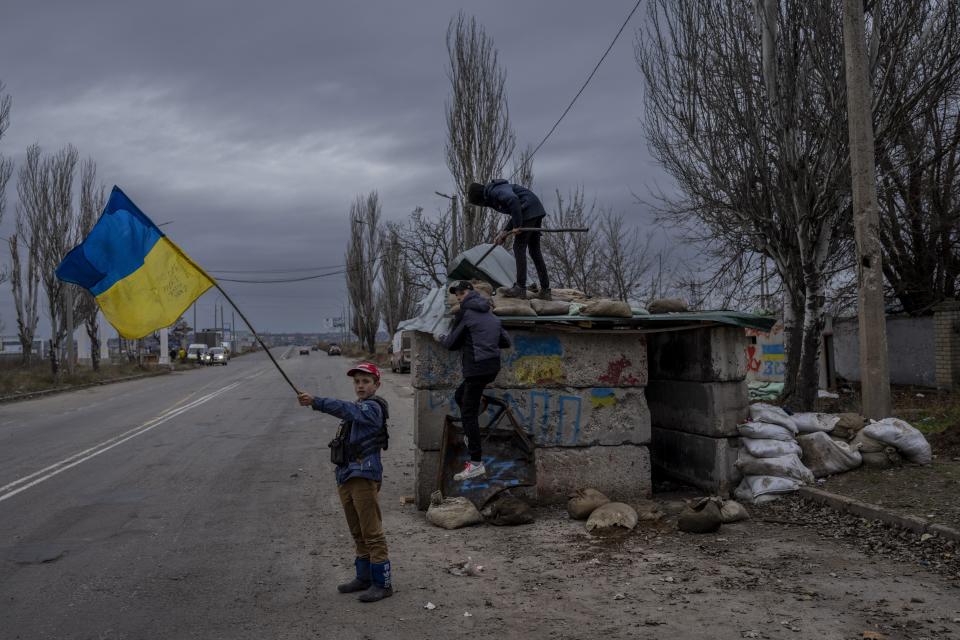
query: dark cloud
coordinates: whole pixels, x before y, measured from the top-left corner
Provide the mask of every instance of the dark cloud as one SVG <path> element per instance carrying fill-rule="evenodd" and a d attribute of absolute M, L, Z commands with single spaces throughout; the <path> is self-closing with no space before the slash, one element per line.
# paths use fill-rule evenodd
<path fill-rule="evenodd" d="M 18 159 L 34 140 L 51 150 L 69 141 L 97 161 L 102 180 L 121 185 L 156 222 L 174 221 L 164 230 L 202 265 L 211 269 L 275 269 L 335 265 L 342 261 L 347 232 L 346 213 L 357 194 L 378 189 L 387 219 L 402 219 L 418 204 L 433 212 L 443 203 L 432 192 L 453 189 L 443 158 L 444 130 L 443 110 L 447 94 L 445 34 L 448 21 L 461 7 L 475 15 L 494 39 L 507 74 L 511 115 L 520 146 L 540 141 L 605 49 L 633 2 L 579 3 L 323 2 L 38 2 L 5 5 L 0 16 L 0 58 L 8 63 L 0 74 L 14 100 L 13 120 L 1 151 Z M 638 119 L 642 109 L 641 81 L 633 58 L 633 29 L 628 28 L 579 102 L 534 161 L 536 188 L 549 203 L 553 192 L 582 185 L 590 196 L 646 225 L 649 219 L 631 194 L 664 177 L 650 159 Z M 304 283 L 285 285 L 226 284 L 255 324 L 274 330 L 311 330 L 322 317 L 338 314 L 344 300 L 342 275 Z M 0 315 L 12 332 L 14 320 L 8 285 L 0 288 Z M 198 316 L 213 318 L 212 293 L 200 301 Z M 0 232 L 9 235 L 12 209 Z M 641 24 L 642 10 L 630 26 Z"/>

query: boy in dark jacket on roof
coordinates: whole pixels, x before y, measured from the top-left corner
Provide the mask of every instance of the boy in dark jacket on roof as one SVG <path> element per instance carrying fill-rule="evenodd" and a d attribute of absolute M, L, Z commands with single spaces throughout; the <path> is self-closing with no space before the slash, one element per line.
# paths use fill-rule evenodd
<path fill-rule="evenodd" d="M 353 580 L 337 587 L 340 593 L 362 592 L 358 598 L 361 602 L 374 602 L 392 595 L 391 570 L 378 499 L 382 478 L 380 451 L 387 443 L 386 420 L 389 414 L 386 401 L 375 395 L 380 386 L 380 371 L 374 364 L 362 363 L 349 370 L 347 375 L 352 377 L 357 402 L 350 402 L 299 393 L 299 404 L 338 417 L 342 420 L 337 436 L 330 444 L 332 461 L 336 464 L 336 477 L 338 492 L 355 546 L 356 554 L 355 563 L 356 575 Z"/>
<path fill-rule="evenodd" d="M 498 317 L 492 313 L 490 303 L 474 290 L 470 282 L 458 281 L 448 290 L 457 297 L 460 307 L 449 335 L 442 338 L 443 345 L 450 350 L 460 350 L 464 380 L 455 392 L 455 398 L 460 410 L 470 458 L 462 472 L 455 475 L 453 479 L 460 481 L 485 475 L 479 426 L 479 412 L 484 388 L 496 378 L 500 368 L 500 348 L 510 348 L 511 342 Z"/>
<path fill-rule="evenodd" d="M 510 220 L 504 230 L 496 239 L 496 244 L 502 244 L 512 230 L 522 228 L 541 228 L 546 212 L 539 198 L 531 191 L 521 185 L 512 184 L 502 179 L 496 179 L 486 184 L 472 183 L 468 188 L 468 201 L 475 206 L 488 207 L 509 216 Z M 549 280 L 540 244 L 542 234 L 538 231 L 529 231 L 516 234 L 514 241 L 514 254 L 516 265 L 516 283 L 502 295 L 509 297 L 526 298 L 527 265 L 526 256 L 528 251 L 534 263 L 539 280 L 540 290 L 536 297 L 547 300 L 551 299 Z"/>

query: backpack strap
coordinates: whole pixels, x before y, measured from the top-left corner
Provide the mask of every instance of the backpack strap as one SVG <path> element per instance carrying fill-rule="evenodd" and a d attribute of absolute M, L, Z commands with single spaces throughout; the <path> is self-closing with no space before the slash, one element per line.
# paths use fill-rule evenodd
<path fill-rule="evenodd" d="M 374 401 L 380 406 L 382 414 L 382 425 L 380 429 L 374 433 L 351 444 L 351 457 L 361 459 L 382 449 L 384 450 L 388 449 L 389 440 L 389 436 L 387 420 L 389 419 L 389 410 L 387 400 L 375 395 L 367 399 Z"/>

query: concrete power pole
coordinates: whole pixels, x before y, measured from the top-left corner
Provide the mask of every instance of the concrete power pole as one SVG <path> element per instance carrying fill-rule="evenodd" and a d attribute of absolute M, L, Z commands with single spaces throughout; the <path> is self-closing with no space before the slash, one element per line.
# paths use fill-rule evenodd
<path fill-rule="evenodd" d="M 857 253 L 859 329 L 859 360 L 861 379 L 862 413 L 869 418 L 877 419 L 889 416 L 891 410 L 888 354 L 883 295 L 882 259 L 876 186 L 874 134 L 872 121 L 871 98 L 864 26 L 863 0 L 844 0 L 843 24 L 852 183 L 854 228 Z"/>

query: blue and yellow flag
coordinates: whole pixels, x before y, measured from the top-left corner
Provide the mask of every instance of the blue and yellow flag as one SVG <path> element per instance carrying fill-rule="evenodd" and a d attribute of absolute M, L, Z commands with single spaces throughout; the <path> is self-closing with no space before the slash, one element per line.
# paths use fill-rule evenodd
<path fill-rule="evenodd" d="M 56 270 L 58 279 L 84 287 L 94 295 L 107 319 L 124 338 L 136 339 L 173 324 L 195 300 L 214 284 L 213 280 L 161 231 L 118 187 L 114 186 L 104 212 L 86 238 L 66 256 Z"/>

